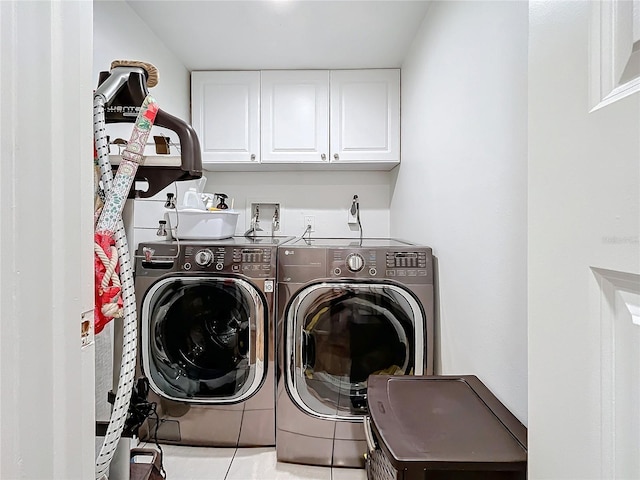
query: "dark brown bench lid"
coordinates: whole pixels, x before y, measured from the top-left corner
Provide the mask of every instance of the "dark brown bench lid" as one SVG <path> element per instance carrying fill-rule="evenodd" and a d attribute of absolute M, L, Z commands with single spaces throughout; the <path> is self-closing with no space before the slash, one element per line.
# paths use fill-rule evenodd
<path fill-rule="evenodd" d="M 476 376 L 389 376 L 381 375 L 368 377 L 368 402 L 373 427 L 383 450 L 397 469 L 416 467 L 427 469 L 521 470 L 526 469 L 527 452 L 526 429 Z"/>

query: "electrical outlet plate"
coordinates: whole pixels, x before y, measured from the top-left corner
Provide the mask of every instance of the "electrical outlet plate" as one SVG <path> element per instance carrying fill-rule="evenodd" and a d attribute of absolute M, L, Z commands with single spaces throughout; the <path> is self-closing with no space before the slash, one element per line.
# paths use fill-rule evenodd
<path fill-rule="evenodd" d="M 94 310 L 92 309 L 81 313 L 81 348 L 83 349 L 93 344 L 95 340 L 94 333 Z"/>
<path fill-rule="evenodd" d="M 315 232 L 315 217 L 312 215 L 304 215 L 304 224 L 303 226 L 305 230 L 310 226 L 311 227 L 309 231 L 314 232 Z"/>
<path fill-rule="evenodd" d="M 348 216 L 348 225 L 358 225 L 358 212 L 359 204 L 357 195 L 354 195 L 352 201 L 347 210 Z"/>

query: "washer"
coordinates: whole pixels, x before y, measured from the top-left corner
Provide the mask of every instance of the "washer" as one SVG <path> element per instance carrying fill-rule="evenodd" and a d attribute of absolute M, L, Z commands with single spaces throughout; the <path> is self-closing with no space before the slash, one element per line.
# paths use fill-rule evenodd
<path fill-rule="evenodd" d="M 278 461 L 329 466 L 363 467 L 366 449 L 363 422 L 367 410 L 366 399 L 367 377 L 372 374 L 420 375 L 433 373 L 433 328 L 434 318 L 433 263 L 431 248 L 392 239 L 310 239 L 300 238 L 280 246 L 278 253 L 278 374 L 276 398 L 276 448 Z"/>
<path fill-rule="evenodd" d="M 139 365 L 141 374 L 149 378 L 150 400 L 158 403 L 159 418 L 158 440 L 164 443 L 206 446 L 267 446 L 275 444 L 274 398 L 275 372 L 274 326 L 277 246 L 293 237 L 234 237 L 226 240 L 141 243 L 137 249 L 135 283 L 138 300 L 140 331 Z M 153 431 L 153 422 L 148 428 Z"/>

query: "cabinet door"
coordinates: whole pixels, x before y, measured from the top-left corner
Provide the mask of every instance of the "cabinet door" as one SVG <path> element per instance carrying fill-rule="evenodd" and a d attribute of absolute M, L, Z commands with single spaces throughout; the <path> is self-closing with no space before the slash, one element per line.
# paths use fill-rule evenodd
<path fill-rule="evenodd" d="M 379 70 L 340 70 L 331 72 L 331 162 L 349 163 L 354 162 L 373 162 L 398 163 L 400 159 L 400 69 L 381 69 Z"/>
<path fill-rule="evenodd" d="M 329 94 L 328 87 L 329 71 L 309 70 L 305 71 L 262 71 L 262 107 L 261 111 L 262 133 L 262 162 L 290 162 L 319 163 L 328 162 L 329 138 Z"/>
<path fill-rule="evenodd" d="M 191 78 L 192 112 L 192 124 L 198 135 L 201 145 L 203 165 L 225 163 L 260 163 L 260 71 L 212 71 L 210 72 L 192 72 Z"/>

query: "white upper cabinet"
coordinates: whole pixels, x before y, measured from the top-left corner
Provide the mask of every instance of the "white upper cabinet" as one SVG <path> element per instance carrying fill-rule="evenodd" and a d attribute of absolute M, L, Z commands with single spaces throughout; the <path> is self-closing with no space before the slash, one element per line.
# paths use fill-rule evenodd
<path fill-rule="evenodd" d="M 192 124 L 198 135 L 201 146 L 203 167 L 209 164 L 234 164 L 243 165 L 260 163 L 260 71 L 209 71 L 205 72 L 191 72 Z"/>
<path fill-rule="evenodd" d="M 202 150 L 203 168 L 212 170 L 291 169 L 354 169 L 389 170 L 400 162 L 400 69 L 372 69 L 367 70 L 297 70 L 192 72 L 192 124 L 198 134 Z"/>
<path fill-rule="evenodd" d="M 342 163 L 371 163 L 382 162 L 392 164 L 400 162 L 400 69 L 381 69 L 379 70 L 339 70 L 331 71 L 331 113 L 330 120 L 331 162 Z"/>
<path fill-rule="evenodd" d="M 328 163 L 329 151 L 329 72 L 324 70 L 305 70 L 301 71 L 262 71 L 261 118 L 262 142 L 262 163 Z"/>

